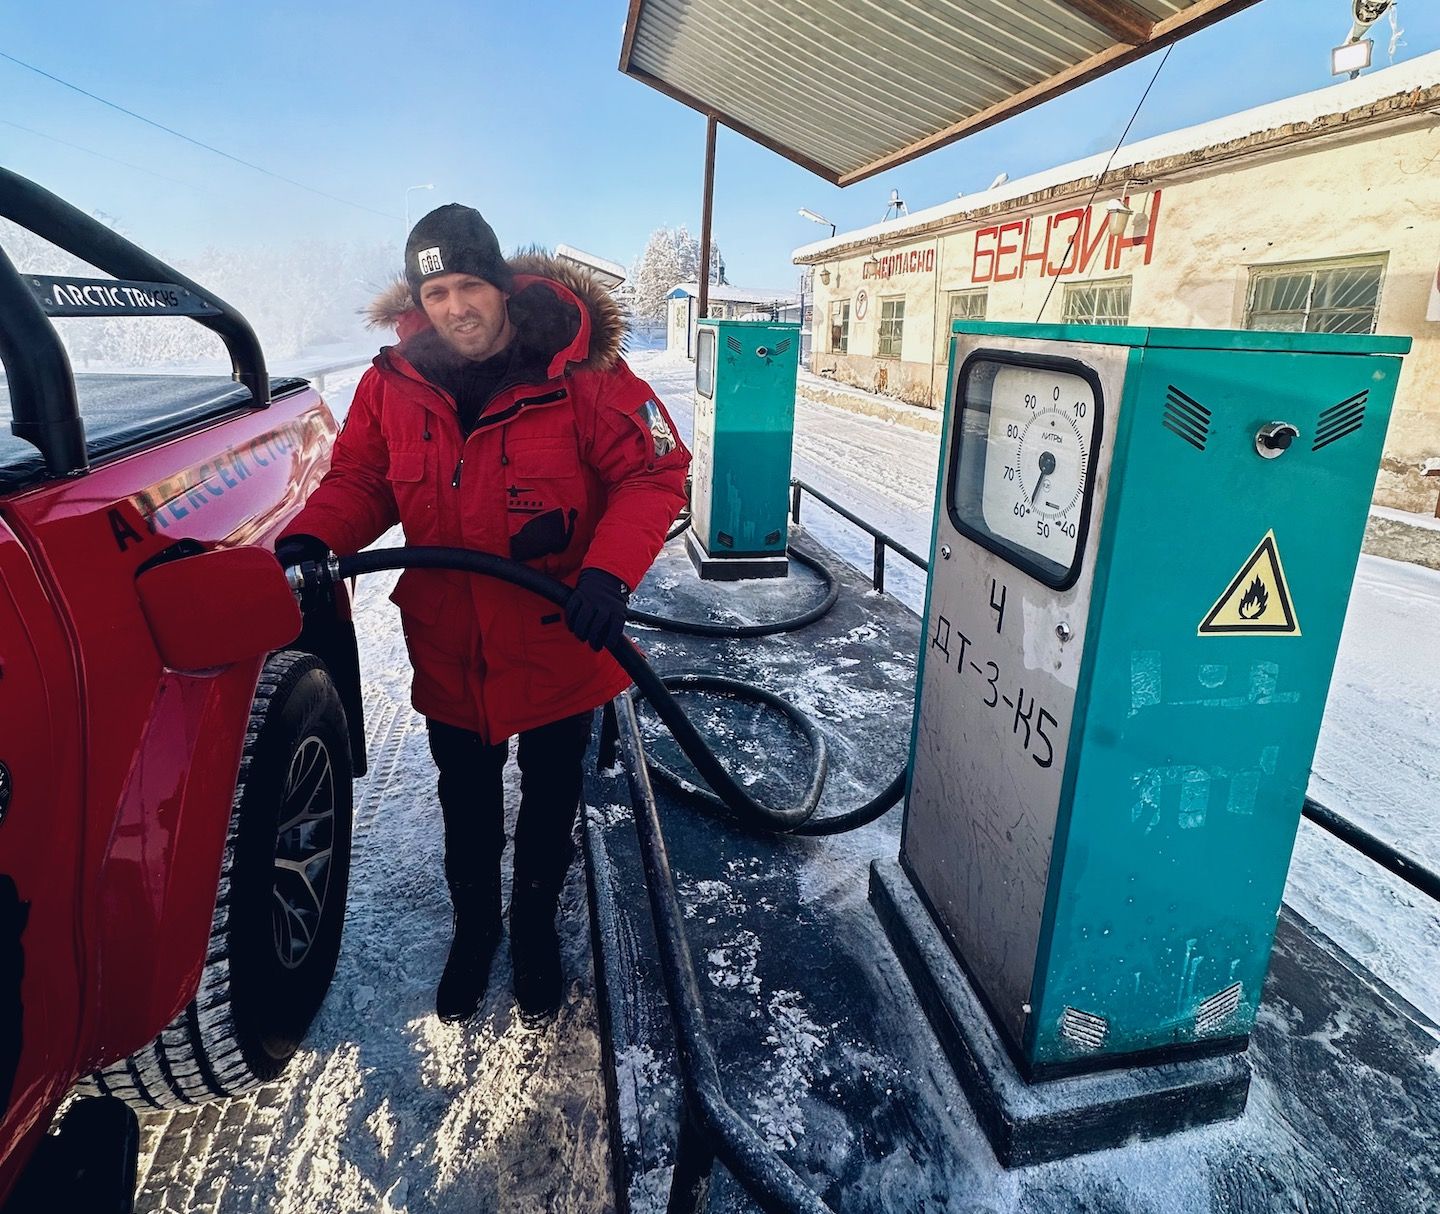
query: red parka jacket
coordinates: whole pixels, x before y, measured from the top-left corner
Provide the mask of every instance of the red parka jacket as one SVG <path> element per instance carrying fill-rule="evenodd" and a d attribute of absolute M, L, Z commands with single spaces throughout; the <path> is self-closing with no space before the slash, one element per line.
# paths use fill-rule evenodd
<path fill-rule="evenodd" d="M 314 534 L 342 556 L 363 549 L 399 521 L 408 545 L 460 546 L 517 558 L 572 585 L 583 567 L 603 568 L 633 588 L 647 571 L 684 504 L 689 455 L 657 396 L 619 357 L 625 324 L 612 298 L 588 276 L 545 257 L 530 255 L 510 261 L 517 278 L 508 306 L 516 334 L 511 376 L 489 402 L 468 437 L 462 436 L 454 399 L 423 377 L 405 356 L 419 342 L 440 340 L 428 327 L 380 353 L 361 381 L 334 449 L 331 468 L 285 534 Z M 451 571 L 407 570 L 391 596 L 399 608 L 414 672 L 412 703 L 425 716 L 478 733 L 490 742 L 599 706 L 630 683 L 608 652 L 595 653 L 571 634 L 555 606 L 509 584 Z M 414 313 L 388 317 L 404 331 L 414 327 Z"/>

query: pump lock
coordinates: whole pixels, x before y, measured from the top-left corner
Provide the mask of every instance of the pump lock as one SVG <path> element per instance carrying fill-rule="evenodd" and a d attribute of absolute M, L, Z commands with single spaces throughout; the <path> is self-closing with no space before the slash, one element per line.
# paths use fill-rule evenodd
<path fill-rule="evenodd" d="M 1255 443 L 1257 452 L 1262 458 L 1273 459 L 1282 455 L 1299 435 L 1298 427 L 1286 422 L 1271 422 L 1262 426 L 1256 434 Z"/>

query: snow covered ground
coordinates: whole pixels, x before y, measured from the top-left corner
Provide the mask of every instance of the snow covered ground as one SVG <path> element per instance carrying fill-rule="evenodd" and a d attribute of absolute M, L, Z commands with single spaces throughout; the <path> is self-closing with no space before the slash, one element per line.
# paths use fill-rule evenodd
<path fill-rule="evenodd" d="M 441 877 L 439 820 L 423 729 L 407 703 L 409 675 L 387 577 L 363 581 L 356 598 L 373 773 L 357 787 L 356 853 L 344 947 L 334 987 L 312 1034 L 283 1082 L 229 1105 L 145 1119 L 139 1211 L 412 1214 L 435 1211 L 607 1211 L 614 1208 L 583 884 L 574 872 L 564 900 L 564 950 L 571 995 L 556 1024 L 528 1031 L 514 1017 L 503 948 L 480 1016 L 466 1026 L 442 1026 L 433 1018 L 433 992 L 449 941 L 449 911 Z M 1440 829 L 1431 799 L 1440 765 L 1435 739 L 1440 674 L 1440 573 L 1365 556 L 1360 566 L 1312 781 L 1312 794 L 1434 864 L 1440 864 Z M 1303 826 L 1286 899 L 1433 1018 L 1440 1019 L 1440 917 L 1434 904 L 1312 827 Z M 794 472 L 923 555 L 928 554 L 938 443 L 934 435 L 802 400 L 798 402 Z M 693 365 L 643 350 L 631 363 L 655 388 L 689 437 Z M 871 539 L 811 500 L 804 505 L 805 526 L 825 544 L 868 571 Z M 918 611 L 924 580 L 891 554 L 886 587 Z M 342 414 L 359 375 L 328 377 L 327 397 Z"/>

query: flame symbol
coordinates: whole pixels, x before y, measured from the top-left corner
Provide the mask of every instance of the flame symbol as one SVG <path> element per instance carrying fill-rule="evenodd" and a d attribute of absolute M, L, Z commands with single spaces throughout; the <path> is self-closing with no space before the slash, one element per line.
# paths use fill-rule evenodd
<path fill-rule="evenodd" d="M 1268 606 L 1269 596 L 1261 578 L 1257 574 L 1237 606 L 1237 612 L 1242 619 L 1256 619 L 1264 614 Z"/>

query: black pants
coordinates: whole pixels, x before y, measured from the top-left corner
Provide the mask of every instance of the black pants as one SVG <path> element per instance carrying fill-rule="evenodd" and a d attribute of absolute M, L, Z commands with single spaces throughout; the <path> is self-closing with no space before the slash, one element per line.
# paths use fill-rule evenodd
<path fill-rule="evenodd" d="M 582 763 L 589 743 L 594 716 L 593 709 L 519 734 L 517 759 L 521 774 L 521 801 L 516 825 L 513 881 L 515 890 L 526 889 L 552 904 L 558 896 L 575 851 L 571 836 L 582 787 Z M 487 746 L 478 734 L 431 719 L 427 720 L 431 753 L 439 770 L 438 792 L 444 820 L 446 877 L 453 893 L 493 889 L 498 903 L 500 863 L 505 844 L 503 770 L 509 754 L 509 741 Z"/>

